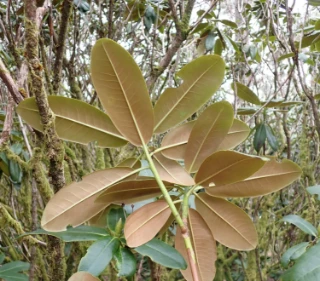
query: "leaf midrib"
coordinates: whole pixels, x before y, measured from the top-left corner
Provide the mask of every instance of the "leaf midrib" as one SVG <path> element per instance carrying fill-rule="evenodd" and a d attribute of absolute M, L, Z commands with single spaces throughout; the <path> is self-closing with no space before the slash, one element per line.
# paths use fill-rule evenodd
<path fill-rule="evenodd" d="M 222 107 L 219 112 L 214 121 L 210 127 L 210 128 L 207 132 L 205 136 L 201 142 L 201 143 L 198 147 L 198 149 L 189 168 L 189 173 L 191 173 L 193 167 L 197 159 L 199 154 L 203 147 L 203 146 L 212 130 L 220 116 L 222 112 L 223 110 L 224 112 L 225 107 Z"/>
<path fill-rule="evenodd" d="M 50 220 L 49 220 L 44 224 L 48 224 L 53 221 L 62 214 L 66 213 L 68 211 L 77 205 L 83 202 L 93 196 L 100 192 L 104 189 L 115 183 L 120 181 L 127 177 L 128 177 L 138 172 L 135 170 L 129 173 L 124 176 L 120 177 L 119 179 L 115 180 L 109 184 L 105 185 L 101 188 L 97 190 L 96 189 L 94 193 L 92 193 L 81 200 L 80 200 L 73 204 L 68 208 L 61 212 L 55 216 Z"/>
<path fill-rule="evenodd" d="M 72 119 L 61 115 L 54 112 L 54 115 L 57 117 L 61 118 L 61 119 L 70 121 L 80 125 L 86 127 L 97 130 L 97 131 L 108 134 L 121 139 L 127 141 L 123 136 L 116 134 L 98 127 L 81 122 L 77 120 Z M 28 110 L 32 112 L 38 113 L 38 110 L 34 109 L 26 108 L 23 109 Z M 23 108 L 22 106 L 21 110 Z"/>
<path fill-rule="evenodd" d="M 157 124 L 154 128 L 154 131 L 156 131 L 156 130 L 163 122 L 171 113 L 173 111 L 174 111 L 177 106 L 181 101 L 190 91 L 201 78 L 215 65 L 217 64 L 215 63 L 216 64 L 212 65 L 205 70 L 196 80 L 192 83 L 191 84 L 183 94 L 179 100 L 178 98 L 178 100 L 165 115 Z M 176 88 L 172 88 L 175 90 L 179 90 L 182 86 L 183 84 Z M 185 83 L 184 81 L 183 83 Z"/>
<path fill-rule="evenodd" d="M 197 195 L 197 198 L 206 206 L 222 220 L 233 229 L 250 245 L 253 247 L 254 245 L 251 244 L 250 241 L 247 240 L 246 237 L 241 234 L 241 232 L 240 232 L 227 221 L 219 214 L 208 205 L 201 197 Z M 233 203 L 227 202 L 231 204 Z M 225 199 L 220 199 L 223 200 Z"/>
<path fill-rule="evenodd" d="M 104 44 L 102 44 L 103 48 L 109 60 L 113 70 L 117 78 L 118 82 L 120 86 L 124 97 L 127 105 L 129 109 L 131 116 L 135 126 L 135 128 L 138 134 L 142 144 L 144 144 L 144 140 L 141 133 L 134 114 L 133 113 L 131 106 L 127 98 L 127 94 L 124 88 L 123 87 L 117 71 L 111 58 L 109 55 L 108 51 L 106 49 Z"/>
<path fill-rule="evenodd" d="M 154 213 L 154 215 L 149 217 L 149 219 L 145 220 L 144 223 L 143 223 L 138 226 L 132 231 L 130 235 L 128 235 L 127 239 L 128 241 L 128 238 L 137 232 L 137 230 L 141 229 L 143 227 L 149 222 L 152 220 L 162 212 L 163 212 L 170 207 L 166 204 L 166 206 L 165 206 L 158 211 L 159 212 Z"/>

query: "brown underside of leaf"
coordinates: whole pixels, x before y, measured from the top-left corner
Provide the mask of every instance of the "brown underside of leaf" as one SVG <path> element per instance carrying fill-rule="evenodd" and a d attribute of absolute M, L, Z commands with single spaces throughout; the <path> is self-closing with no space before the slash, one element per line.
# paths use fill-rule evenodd
<path fill-rule="evenodd" d="M 155 161 L 154 162 L 156 168 L 162 180 L 163 180 L 180 185 L 187 186 L 189 186 L 194 185 L 194 181 L 192 177 L 188 174 L 180 164 L 173 160 L 165 158 L 161 153 L 157 153 L 154 157 Z"/>
<path fill-rule="evenodd" d="M 213 154 L 206 159 L 201 165 L 199 170 L 195 176 L 195 180 L 197 184 L 207 187 L 211 183 L 218 185 L 231 183 L 238 182 L 247 178 L 256 172 L 267 163 L 262 158 L 254 156 L 244 154 L 233 151 L 218 151 Z"/>
<path fill-rule="evenodd" d="M 191 121 L 191 122 L 186 123 L 177 127 L 173 129 L 167 134 L 165 136 L 162 141 L 161 146 L 161 148 L 167 148 L 163 150 L 162 149 L 162 154 L 166 157 L 170 159 L 179 160 L 183 160 L 184 158 L 184 153 L 186 148 L 186 144 L 189 138 L 192 129 L 195 123 L 195 121 Z"/>
<path fill-rule="evenodd" d="M 121 133 L 133 144 L 139 146 L 149 141 L 153 132 L 154 121 L 153 110 L 147 88 L 141 72 L 131 55 L 123 48 L 115 42 L 109 39 L 104 38 L 97 41 L 92 50 L 91 59 L 91 75 L 93 83 L 102 104 L 114 124 Z"/>
<path fill-rule="evenodd" d="M 124 179 L 134 172 L 129 168 L 113 168 L 98 171 L 86 176 L 79 182 L 74 182 L 63 188 L 57 193 L 53 197 L 48 203 L 44 211 L 41 222 L 42 228 L 48 231 L 64 231 L 69 224 L 75 227 L 90 219 L 106 207 L 106 203 L 95 203 L 95 201 L 101 191 L 119 181 Z"/>
<path fill-rule="evenodd" d="M 58 135 L 61 139 L 83 144 L 87 144 L 90 142 L 96 141 L 98 146 L 105 147 L 117 147 L 125 145 L 127 142 L 125 139 L 116 128 L 108 116 L 100 110 L 84 102 L 69 98 L 57 96 L 49 96 L 48 101 L 51 109 L 55 115 L 55 128 Z M 21 102 L 17 108 L 17 111 L 22 118 L 30 125 L 37 130 L 43 132 L 43 127 L 38 108 L 34 98 L 28 98 Z"/>
<path fill-rule="evenodd" d="M 124 229 L 124 235 L 126 239 L 127 245 L 130 247 L 137 247 L 141 245 L 146 243 L 156 236 L 156 235 L 167 221 L 171 215 L 171 211 L 165 200 L 160 200 L 155 202 L 148 204 L 140 208 L 136 211 L 129 215 L 126 221 Z"/>
<path fill-rule="evenodd" d="M 157 182 L 152 178 L 143 178 L 141 177 L 135 180 L 129 180 L 118 183 L 110 187 L 104 192 L 100 194 L 96 201 L 98 203 L 103 203 L 107 204 L 112 203 L 125 204 L 129 204 L 140 201 L 155 197 L 161 195 L 161 191 L 159 187 Z M 173 187 L 173 184 L 165 182 L 164 183 L 169 189 Z"/>
<path fill-rule="evenodd" d="M 82 271 L 83 272 L 77 272 L 72 275 L 68 280 L 69 281 L 100 281 L 99 279 L 91 275 L 90 273 Z"/>
<path fill-rule="evenodd" d="M 200 57 L 183 67 L 176 75 L 183 79 L 183 83 L 177 88 L 170 88 L 166 89 L 159 99 L 154 108 L 155 114 L 155 133 L 162 133 L 185 120 L 200 108 L 204 104 L 209 100 L 213 93 L 217 91 L 223 81 L 225 68 L 225 64 L 222 58 L 216 55 L 209 55 Z"/>
<path fill-rule="evenodd" d="M 250 128 L 243 122 L 237 119 L 234 119 L 231 128 L 230 128 L 228 133 L 225 138 L 220 145 L 218 149 L 219 150 L 227 150 L 232 149 L 244 141 L 248 136 L 250 132 Z"/>
<path fill-rule="evenodd" d="M 196 122 L 189 137 L 185 155 L 185 165 L 187 170 L 190 173 L 196 172 L 202 163 L 208 156 L 217 151 L 222 142 L 227 135 L 230 128 L 233 122 L 233 109 L 230 103 L 223 101 L 215 103 L 207 108 L 201 115 Z"/>
<path fill-rule="evenodd" d="M 285 159 L 281 162 L 277 162 L 276 159 L 271 159 L 271 161 L 266 162 L 266 164 L 258 171 L 247 179 L 243 181 L 231 184 L 221 185 L 216 186 L 212 187 L 206 189 L 206 192 L 212 196 L 219 197 L 246 197 L 259 196 L 271 193 L 279 190 L 287 186 L 300 177 L 301 173 L 300 167 L 296 164 L 289 160 Z"/>
<path fill-rule="evenodd" d="M 220 243 L 230 248 L 237 250 L 251 250 L 255 248 L 258 242 L 257 234 L 254 226 L 250 218 L 243 210 L 224 199 L 216 198 L 210 196 L 204 193 L 200 193 L 196 198 L 196 208 L 207 224 L 216 240 Z"/>
<path fill-rule="evenodd" d="M 189 232 L 195 255 L 199 276 L 199 281 L 212 281 L 214 278 L 216 270 L 215 266 L 215 262 L 217 258 L 216 247 L 216 243 L 208 226 L 201 216 L 197 211 L 193 209 L 189 209 L 188 225 L 190 232 Z M 181 230 L 178 226 L 177 229 L 175 239 L 175 247 L 182 255 L 188 264 L 188 268 L 185 270 L 181 270 L 182 274 L 187 281 L 193 281 L 192 275 L 190 267 L 186 248 L 185 247 L 184 240 L 181 234 Z"/>

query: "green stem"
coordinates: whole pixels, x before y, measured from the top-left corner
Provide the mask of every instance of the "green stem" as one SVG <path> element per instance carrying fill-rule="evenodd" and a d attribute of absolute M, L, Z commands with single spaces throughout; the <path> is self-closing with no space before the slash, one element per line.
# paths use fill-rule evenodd
<path fill-rule="evenodd" d="M 189 234 L 187 223 L 187 219 L 183 220 L 178 211 L 174 203 L 171 198 L 169 193 L 160 177 L 160 176 L 155 166 L 152 158 L 148 150 L 148 147 L 143 143 L 143 149 L 145 153 L 147 159 L 149 163 L 150 168 L 153 173 L 156 180 L 165 199 L 169 206 L 174 217 L 181 229 L 182 237 L 183 237 L 188 256 L 189 263 L 193 277 L 193 281 L 199 281 L 199 276 L 196 263 L 195 256 L 191 240 Z M 185 199 L 183 204 L 185 205 Z"/>

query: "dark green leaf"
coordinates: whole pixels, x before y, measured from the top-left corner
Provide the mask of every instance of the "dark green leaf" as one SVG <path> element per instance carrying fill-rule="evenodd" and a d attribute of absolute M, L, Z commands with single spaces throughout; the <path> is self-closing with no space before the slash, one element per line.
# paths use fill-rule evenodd
<path fill-rule="evenodd" d="M 112 208 L 109 212 L 107 216 L 107 224 L 109 229 L 113 231 L 117 230 L 116 229 L 116 226 L 120 219 L 122 220 L 122 223 L 124 226 L 125 218 L 124 210 L 121 206 L 120 208 Z"/>
<path fill-rule="evenodd" d="M 110 262 L 113 256 L 118 249 L 121 242 L 116 238 L 112 237 L 107 237 L 96 242 L 89 247 L 85 256 L 81 260 L 77 271 L 85 271 L 90 273 L 95 276 L 99 276 Z"/>
<path fill-rule="evenodd" d="M 269 144 L 273 150 L 273 151 L 277 151 L 279 147 L 278 142 L 275 136 L 273 131 L 269 125 L 265 125 L 267 140 Z"/>
<path fill-rule="evenodd" d="M 261 123 L 256 126 L 256 131 L 254 137 L 253 146 L 254 144 L 254 148 L 258 154 L 260 150 L 265 142 L 267 137 L 266 132 L 266 127 L 264 123 Z"/>
<path fill-rule="evenodd" d="M 9 170 L 10 178 L 13 183 L 17 189 L 20 189 L 20 186 L 22 178 L 22 171 L 19 164 L 15 161 L 13 160 L 9 160 Z"/>
<path fill-rule="evenodd" d="M 116 253 L 114 257 L 115 257 L 118 270 L 118 276 L 124 276 L 129 277 L 135 274 L 136 270 L 136 261 L 135 257 L 131 251 L 129 249 L 121 247 Z"/>
<path fill-rule="evenodd" d="M 315 194 L 318 195 L 318 200 L 320 200 L 320 185 L 315 185 L 317 186 L 311 186 L 307 188 L 307 190 L 310 194 L 315 195 Z"/>
<path fill-rule="evenodd" d="M 83 241 L 93 241 L 109 236 L 108 232 L 104 229 L 96 227 L 84 225 L 83 226 L 79 226 L 75 228 L 69 228 L 65 231 L 59 232 L 49 232 L 45 230 L 41 229 L 32 232 L 26 233 L 20 236 L 21 237 L 28 235 L 33 235 L 42 234 L 54 236 L 59 238 L 66 242 Z"/>
<path fill-rule="evenodd" d="M 318 234 L 318 232 L 316 228 L 310 223 L 300 217 L 296 215 L 286 215 L 282 220 L 293 224 L 299 228 L 304 232 L 313 236 L 317 236 Z"/>
<path fill-rule="evenodd" d="M 166 267 L 171 268 L 182 269 L 186 269 L 187 265 L 184 259 L 178 251 L 172 247 L 161 241 L 157 239 L 152 239 L 152 240 L 145 244 L 134 249 L 143 256 L 148 256 L 151 260 Z"/>
<path fill-rule="evenodd" d="M 309 243 L 307 242 L 303 242 L 290 248 L 285 252 L 281 258 L 281 264 L 285 267 L 287 267 L 289 265 L 290 261 L 298 259 L 300 256 L 306 252 L 306 248 L 308 247 Z"/>
<path fill-rule="evenodd" d="M 320 280 L 320 245 L 319 243 L 307 250 L 296 262 L 294 266 L 283 274 L 282 279 L 284 281 L 315 281 Z"/>
<path fill-rule="evenodd" d="M 25 262 L 18 261 L 14 261 L 3 265 L 0 267 L 0 278 L 1 278 L 7 281 L 27 281 L 30 279 L 25 275 L 17 272 L 19 272 L 29 270 L 30 264 Z"/>

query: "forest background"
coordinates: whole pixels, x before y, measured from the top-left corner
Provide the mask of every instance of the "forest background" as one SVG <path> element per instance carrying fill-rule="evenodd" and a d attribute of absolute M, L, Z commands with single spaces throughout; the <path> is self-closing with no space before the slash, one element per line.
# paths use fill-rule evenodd
<path fill-rule="evenodd" d="M 210 104 L 225 99 L 233 105 L 235 117 L 245 122 L 251 129 L 250 135 L 235 151 L 257 155 L 272 155 L 282 159 L 290 159 L 302 168 L 301 178 L 283 190 L 263 197 L 233 199 L 232 202 L 244 209 L 254 221 L 259 237 L 257 249 L 247 252 L 236 251 L 217 244 L 216 281 L 230 280 L 265 281 L 280 280 L 286 270 L 307 262 L 320 260 L 320 251 L 303 257 L 317 242 L 319 218 L 319 201 L 316 195 L 320 194 L 319 181 L 319 147 L 320 143 L 319 92 L 320 77 L 319 68 L 320 36 L 319 0 L 282 1 L 278 0 L 211 0 L 152 1 L 144 0 L 52 0 L 0 0 L 0 88 L 1 110 L 0 167 L 1 171 L 0 192 L 0 244 L 1 258 L 0 277 L 9 280 L 67 280 L 75 272 L 90 243 L 86 242 L 66 243 L 52 236 L 17 236 L 40 228 L 40 220 L 45 205 L 58 190 L 94 171 L 116 166 L 124 160 L 140 153 L 131 143 L 121 148 L 102 148 L 93 143 L 86 145 L 60 141 L 53 127 L 44 135 L 33 130 L 15 111 L 16 106 L 26 98 L 37 95 L 37 103 L 50 122 L 50 112 L 46 96 L 55 95 L 76 99 L 103 109 L 91 81 L 89 66 L 91 49 L 99 38 L 110 38 L 125 48 L 133 57 L 143 73 L 153 105 L 157 101 L 164 88 L 178 86 L 181 82 L 175 73 L 194 59 L 210 53 L 220 55 L 226 62 L 226 74 L 221 87 L 208 103 L 188 120 L 193 120 Z M 179 270 L 170 270 L 140 256 L 135 280 L 184 280 Z M 102 280 L 127 280 L 118 276 L 114 264 L 110 264 L 102 276 Z M 297 280 L 320 280 L 309 276 Z M 171 233 L 168 229 L 167 239 L 172 245 Z M 13 278 L 5 274 L 5 269 L 12 273 Z M 285 222 L 283 217 L 295 214 Z M 157 147 L 157 139 L 151 144 Z"/>

